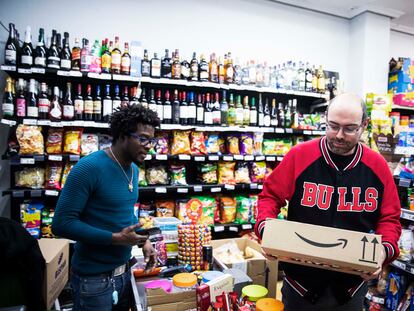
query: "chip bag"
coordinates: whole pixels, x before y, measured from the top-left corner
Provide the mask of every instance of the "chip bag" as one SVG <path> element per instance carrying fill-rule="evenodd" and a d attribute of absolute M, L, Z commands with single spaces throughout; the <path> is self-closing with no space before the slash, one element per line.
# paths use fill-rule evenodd
<path fill-rule="evenodd" d="M 107 148 L 111 147 L 112 143 L 112 137 L 110 135 L 104 134 L 100 134 L 98 135 L 99 139 L 99 150 L 107 149 Z"/>
<path fill-rule="evenodd" d="M 29 202 L 31 203 L 24 203 L 20 204 L 21 222 L 24 228 L 34 237 L 38 239 L 40 238 L 41 218 L 41 212 L 44 207 L 45 206 L 41 203 Z"/>
<path fill-rule="evenodd" d="M 251 180 L 253 183 L 263 183 L 266 175 L 266 162 L 262 161 L 264 162 L 253 162 L 251 165 L 251 170 L 250 174 Z"/>
<path fill-rule="evenodd" d="M 191 223 L 191 219 L 188 217 L 187 212 L 187 204 L 189 200 L 190 199 L 180 199 L 175 201 L 175 217 L 182 221 L 183 224 L 186 224 Z"/>
<path fill-rule="evenodd" d="M 221 197 L 220 200 L 220 222 L 223 223 L 232 223 L 234 222 L 236 218 L 237 204 L 235 199 L 231 197 Z"/>
<path fill-rule="evenodd" d="M 99 140 L 98 135 L 94 134 L 82 134 L 81 139 L 81 155 L 84 156 L 88 155 L 94 152 L 99 150 Z"/>
<path fill-rule="evenodd" d="M 45 179 L 45 172 L 44 168 L 37 167 L 29 168 L 25 167 L 23 170 L 15 172 L 15 183 L 16 187 L 22 187 L 26 188 L 39 189 L 44 187 Z"/>
<path fill-rule="evenodd" d="M 64 137 L 64 146 L 63 151 L 64 153 L 73 154 L 79 155 L 81 150 L 81 142 L 82 130 L 70 130 L 65 132 Z"/>
<path fill-rule="evenodd" d="M 59 162 L 50 162 L 47 164 L 46 171 L 46 179 L 45 188 L 48 189 L 53 189 L 60 190 L 61 186 L 60 182 L 62 175 L 62 164 Z"/>
<path fill-rule="evenodd" d="M 201 183 L 206 184 L 216 184 L 218 180 L 217 179 L 217 164 L 215 163 L 203 163 L 198 166 L 198 178 Z"/>
<path fill-rule="evenodd" d="M 173 138 L 172 142 L 171 153 L 172 155 L 185 154 L 190 154 L 191 152 L 189 135 L 191 131 L 173 131 Z"/>
<path fill-rule="evenodd" d="M 55 238 L 55 236 L 52 232 L 52 225 L 54 214 L 54 209 L 50 208 L 43 208 L 42 212 L 41 213 L 41 237 L 44 238 Z"/>
<path fill-rule="evenodd" d="M 146 170 L 146 178 L 148 185 L 166 185 L 169 183 L 169 179 L 167 170 L 165 165 L 156 165 L 148 167 Z"/>
<path fill-rule="evenodd" d="M 191 133 L 191 154 L 194 155 L 206 155 L 207 153 L 207 149 L 206 149 L 204 133 L 202 132 L 198 132 L 194 131 L 192 132 Z"/>
<path fill-rule="evenodd" d="M 240 154 L 239 145 L 239 137 L 235 134 L 231 134 L 227 136 L 227 149 L 228 153 L 234 155 L 238 155 Z"/>
<path fill-rule="evenodd" d="M 198 196 L 192 198 L 197 199 L 201 201 L 202 205 L 202 211 L 201 216 L 198 221 L 199 224 L 210 225 L 214 225 L 214 213 L 216 206 L 216 201 L 214 198 L 206 196 Z"/>
<path fill-rule="evenodd" d="M 243 133 L 241 134 L 240 147 L 240 153 L 243 155 L 253 155 L 253 148 L 254 150 L 253 141 L 253 137 L 252 133 Z"/>
<path fill-rule="evenodd" d="M 236 183 L 235 179 L 234 170 L 236 163 L 234 162 L 219 162 L 218 167 L 218 183 L 221 184 L 234 184 Z"/>
<path fill-rule="evenodd" d="M 170 165 L 171 181 L 171 185 L 177 185 L 175 186 L 183 185 L 187 185 L 186 176 L 186 169 L 185 165 L 181 164 L 182 165 L 172 164 Z"/>
<path fill-rule="evenodd" d="M 162 131 L 164 132 L 158 132 L 155 137 L 157 139 L 157 143 L 155 147 L 155 154 L 169 154 L 169 134 L 170 133 Z"/>
<path fill-rule="evenodd" d="M 242 196 L 238 196 L 234 199 L 236 199 L 237 207 L 237 212 L 235 222 L 239 224 L 244 224 L 249 223 L 251 219 L 252 203 L 251 199 L 247 197 Z"/>
<path fill-rule="evenodd" d="M 41 130 L 43 129 L 39 126 L 37 126 L 18 124 L 16 131 L 16 137 L 20 147 L 19 154 L 23 155 L 44 154 L 44 141 L 43 136 Z"/>
<path fill-rule="evenodd" d="M 172 217 L 174 216 L 175 202 L 172 200 L 159 200 L 155 202 L 156 212 L 156 217 Z"/>
<path fill-rule="evenodd" d="M 66 182 L 68 176 L 70 172 L 75 164 L 76 163 L 69 162 L 67 163 L 66 163 L 64 168 L 61 183 L 62 190 Z"/>
<path fill-rule="evenodd" d="M 240 184 L 243 183 L 247 184 L 251 183 L 250 177 L 249 174 L 249 167 L 247 162 L 238 162 L 236 166 L 235 176 L 235 180 L 236 184 Z"/>
<path fill-rule="evenodd" d="M 220 150 L 219 141 L 219 137 L 217 133 L 210 133 L 205 143 L 206 147 L 207 154 L 219 154 Z"/>
<path fill-rule="evenodd" d="M 138 184 L 140 186 L 148 186 L 148 184 L 146 178 L 146 174 L 145 167 L 142 165 L 139 166 Z"/>
<path fill-rule="evenodd" d="M 48 131 L 48 134 L 46 144 L 46 150 L 47 154 L 61 154 L 62 152 L 63 138 L 63 129 L 61 128 L 54 128 L 50 127 Z"/>
<path fill-rule="evenodd" d="M 263 153 L 263 140 L 264 134 L 261 132 L 257 133 L 254 133 L 254 137 L 253 139 L 254 143 L 253 154 L 256 155 L 262 155 Z"/>

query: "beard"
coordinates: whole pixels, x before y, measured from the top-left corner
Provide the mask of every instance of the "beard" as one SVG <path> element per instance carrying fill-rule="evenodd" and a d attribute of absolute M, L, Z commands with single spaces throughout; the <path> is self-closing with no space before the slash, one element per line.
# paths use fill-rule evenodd
<path fill-rule="evenodd" d="M 353 144 L 344 140 L 335 138 L 333 139 L 327 139 L 327 143 L 329 147 L 329 148 L 334 154 L 341 155 L 345 155 L 350 154 L 353 149 L 355 146 L 355 144 Z M 333 144 L 338 144 L 336 145 Z"/>

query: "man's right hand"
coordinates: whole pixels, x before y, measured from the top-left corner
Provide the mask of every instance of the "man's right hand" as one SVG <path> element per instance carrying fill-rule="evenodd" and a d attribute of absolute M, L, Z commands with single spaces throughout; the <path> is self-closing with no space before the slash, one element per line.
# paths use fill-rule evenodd
<path fill-rule="evenodd" d="M 146 236 L 144 236 L 136 234 L 134 230 L 141 226 L 139 224 L 135 224 L 122 229 L 122 231 L 116 233 L 112 233 L 112 244 L 116 245 L 120 245 L 133 246 L 138 244 L 141 243 L 143 244 L 149 238 Z"/>

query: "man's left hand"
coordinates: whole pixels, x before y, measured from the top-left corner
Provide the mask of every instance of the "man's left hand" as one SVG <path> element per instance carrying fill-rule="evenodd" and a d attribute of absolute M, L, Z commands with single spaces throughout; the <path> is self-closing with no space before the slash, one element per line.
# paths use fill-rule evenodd
<path fill-rule="evenodd" d="M 378 279 L 379 276 L 382 270 L 382 267 L 384 262 L 386 258 L 386 255 L 385 250 L 383 245 L 381 245 L 381 252 L 379 256 L 379 262 L 380 266 L 376 271 L 369 273 L 362 273 L 361 276 L 365 281 L 373 280 L 374 279 Z"/>
<path fill-rule="evenodd" d="M 157 255 L 156 251 L 153 247 L 150 241 L 151 240 L 146 240 L 146 241 L 142 249 L 143 251 L 144 256 L 146 264 L 145 272 L 147 273 L 149 272 L 156 267 L 157 261 Z"/>

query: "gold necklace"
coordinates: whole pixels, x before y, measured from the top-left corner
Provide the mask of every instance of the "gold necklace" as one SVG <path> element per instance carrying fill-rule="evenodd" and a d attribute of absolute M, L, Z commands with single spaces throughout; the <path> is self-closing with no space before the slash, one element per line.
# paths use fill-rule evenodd
<path fill-rule="evenodd" d="M 133 190 L 133 169 L 131 166 L 131 178 L 129 179 L 125 171 L 118 160 L 114 154 L 112 150 L 112 147 L 109 148 L 112 155 L 119 166 L 120 167 L 128 182 L 128 189 L 131 193 Z"/>

